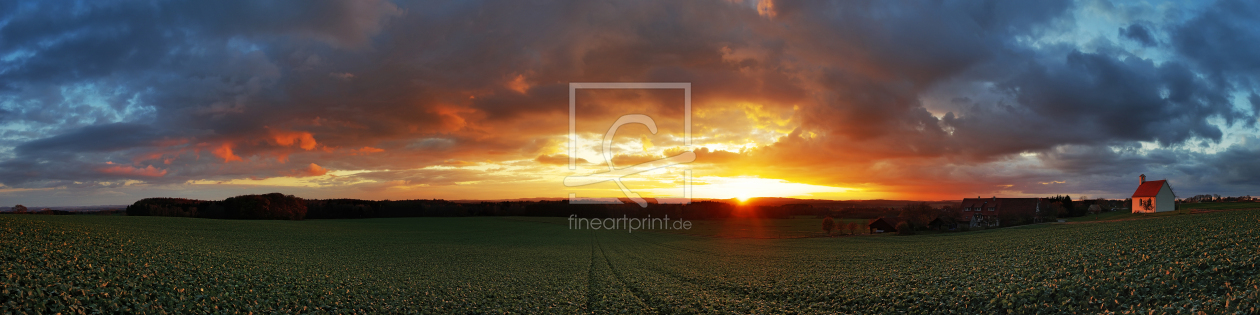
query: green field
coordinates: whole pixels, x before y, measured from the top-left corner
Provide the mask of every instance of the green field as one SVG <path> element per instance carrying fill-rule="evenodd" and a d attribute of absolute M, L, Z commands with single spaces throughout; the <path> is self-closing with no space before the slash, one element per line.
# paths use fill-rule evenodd
<path fill-rule="evenodd" d="M 705 223 L 694 225 L 690 230 L 658 230 L 658 232 L 696 236 L 731 238 L 791 238 L 822 237 L 829 236 L 822 228 L 823 219 L 810 216 L 797 216 L 787 219 L 734 218 L 723 220 L 693 221 Z M 833 221 L 837 225 L 845 224 L 844 228 L 837 227 L 831 232 L 831 236 L 845 236 L 857 234 L 868 234 L 867 224 L 871 220 L 861 219 L 837 219 Z M 847 225 L 855 222 L 859 227 L 858 231 L 849 231 Z M 550 222 L 559 222 L 549 218 L 535 218 L 539 220 Z"/>
<path fill-rule="evenodd" d="M 1183 212 L 1173 211 L 1154 213 L 1132 213 L 1125 211 L 1113 211 L 1103 212 L 1096 214 L 1092 214 L 1079 217 L 1074 217 L 1062 218 L 1067 222 L 1107 221 L 1118 220 L 1122 220 L 1163 217 L 1181 215 L 1186 214 Z"/>
<path fill-rule="evenodd" d="M 1065 221 L 1070 222 L 1102 221 L 1147 218 L 1178 215 L 1185 214 L 1181 211 L 1173 211 L 1148 214 L 1136 213 L 1132 213 L 1127 210 L 1115 211 L 1102 212 L 1098 214 L 1075 217 L 1064 218 Z M 1246 209 L 1260 209 L 1260 203 L 1250 202 L 1222 202 L 1220 203 L 1186 203 L 1178 204 L 1179 210 L 1223 210 Z"/>
<path fill-rule="evenodd" d="M 287 221 L 234 221 L 184 218 L 0 215 L 0 273 L 4 274 L 0 308 L 13 313 L 261 313 L 864 313 L 1099 313 L 1103 311 L 1149 313 L 1259 313 L 1260 211 L 1246 210 L 1114 222 L 1036 225 L 1018 228 L 911 236 L 873 236 L 775 239 L 714 237 L 652 232 L 569 230 L 564 218 L 421 218 Z M 692 221 L 698 230 L 722 231 L 725 221 Z"/>
<path fill-rule="evenodd" d="M 1061 218 L 1062 219 L 1067 222 L 1103 221 L 1136 218 L 1141 217 L 1143 214 L 1136 214 L 1129 212 L 1125 211 L 1115 211 L 1101 212 L 1097 214 L 1084 215 L 1086 216 Z"/>
<path fill-rule="evenodd" d="M 1215 210 L 1232 209 L 1253 209 L 1260 208 L 1260 203 L 1254 202 L 1217 202 L 1215 203 L 1184 203 L 1179 205 L 1180 208 L 1185 209 Z"/>

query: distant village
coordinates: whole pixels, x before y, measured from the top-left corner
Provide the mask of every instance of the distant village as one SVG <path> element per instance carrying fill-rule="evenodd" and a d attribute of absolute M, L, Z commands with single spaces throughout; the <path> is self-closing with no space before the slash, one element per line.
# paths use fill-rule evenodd
<path fill-rule="evenodd" d="M 873 219 L 868 224 L 869 233 L 885 233 L 892 232 L 905 233 L 906 229 L 917 230 L 964 230 L 976 228 L 991 228 L 1057 221 L 1066 218 L 1097 214 L 1104 212 L 1120 211 L 1132 213 L 1155 213 L 1177 211 L 1180 204 L 1207 202 L 1253 202 L 1260 201 L 1249 196 L 1231 197 L 1222 197 L 1218 195 L 1199 195 L 1187 198 L 1178 199 L 1168 180 L 1148 180 L 1143 173 L 1138 179 L 1134 194 L 1125 200 L 1094 199 L 1073 201 L 1069 196 L 1058 196 L 1046 198 L 1008 198 L 990 197 L 964 198 L 956 207 L 946 206 L 938 209 L 908 206 L 895 216 L 885 216 Z"/>

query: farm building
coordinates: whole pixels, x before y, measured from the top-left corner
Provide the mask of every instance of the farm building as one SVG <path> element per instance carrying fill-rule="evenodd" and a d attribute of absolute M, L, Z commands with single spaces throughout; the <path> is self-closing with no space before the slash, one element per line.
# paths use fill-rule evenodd
<path fill-rule="evenodd" d="M 869 222 L 868 225 L 871 234 L 890 232 L 896 232 L 896 225 L 901 222 L 906 220 L 896 217 L 879 217 Z"/>
<path fill-rule="evenodd" d="M 942 218 L 938 216 L 929 222 L 927 228 L 931 230 L 941 230 L 947 228 L 953 228 L 952 226 L 948 226 Z"/>
<path fill-rule="evenodd" d="M 960 205 L 961 216 L 956 220 L 959 224 L 972 227 L 992 227 L 1035 222 L 1039 218 L 1045 215 L 1045 211 L 1051 211 L 1048 203 L 1040 198 L 965 198 Z"/>
<path fill-rule="evenodd" d="M 1088 207 L 1087 212 L 1089 214 L 1097 214 L 1103 211 L 1101 206 L 1097 204 L 1093 204 Z"/>
<path fill-rule="evenodd" d="M 1175 211 L 1175 194 L 1166 180 L 1146 181 L 1146 176 L 1143 174 L 1139 176 L 1140 184 L 1132 196 L 1132 213 L 1150 213 L 1171 211 Z"/>

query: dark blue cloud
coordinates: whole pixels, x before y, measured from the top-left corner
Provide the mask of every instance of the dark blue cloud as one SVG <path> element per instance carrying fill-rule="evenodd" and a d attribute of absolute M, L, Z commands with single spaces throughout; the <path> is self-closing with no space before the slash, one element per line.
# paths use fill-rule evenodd
<path fill-rule="evenodd" d="M 81 151 L 114 151 L 152 145 L 157 140 L 163 137 L 157 130 L 147 125 L 130 123 L 117 123 L 85 127 L 77 130 L 42 139 L 31 141 L 18 145 L 15 149 L 19 154 L 28 155 Z"/>
<path fill-rule="evenodd" d="M 1155 46 L 1158 44 L 1148 29 L 1142 25 L 1136 24 L 1132 24 L 1125 28 L 1120 28 L 1118 33 L 1122 36 L 1136 41 L 1144 46 L 1150 47 Z"/>
<path fill-rule="evenodd" d="M 1260 3 L 1252 1 L 1222 0 L 1207 8 L 1204 12 L 1185 23 L 1172 28 L 1171 35 L 1172 44 L 1177 53 L 1193 62 L 1208 74 L 1217 76 L 1240 75 L 1250 76 L 1247 88 L 1253 88 L 1255 76 L 1260 75 L 1260 26 Z M 1229 78 L 1218 77 L 1221 81 Z"/>

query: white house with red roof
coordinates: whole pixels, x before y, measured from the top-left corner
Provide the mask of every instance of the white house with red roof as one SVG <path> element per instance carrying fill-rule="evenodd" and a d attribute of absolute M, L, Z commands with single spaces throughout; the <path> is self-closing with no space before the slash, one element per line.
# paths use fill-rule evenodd
<path fill-rule="evenodd" d="M 1146 181 L 1146 176 L 1143 174 L 1139 176 L 1140 184 L 1132 197 L 1132 213 L 1151 213 L 1171 211 L 1175 211 L 1175 194 L 1166 180 Z"/>

